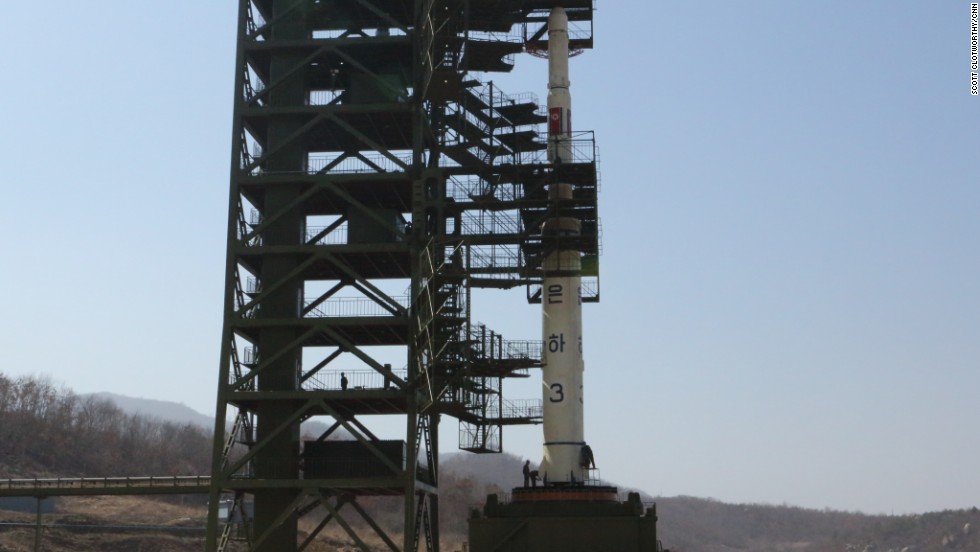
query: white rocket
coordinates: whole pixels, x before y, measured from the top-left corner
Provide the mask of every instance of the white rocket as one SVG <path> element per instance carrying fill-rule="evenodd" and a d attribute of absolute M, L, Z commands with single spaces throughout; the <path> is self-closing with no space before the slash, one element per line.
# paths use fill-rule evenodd
<path fill-rule="evenodd" d="M 544 457 L 539 470 L 541 476 L 549 485 L 582 482 L 586 479 L 586 469 L 581 465 L 584 446 L 583 383 L 581 268 L 581 253 L 576 249 L 559 249 L 549 253 L 543 260 L 544 277 L 542 294 L 543 314 L 543 411 Z M 571 123 L 571 101 L 568 65 L 569 53 L 568 18 L 563 8 L 555 7 L 549 18 L 548 57 L 549 61 L 548 126 L 548 159 L 557 167 L 572 160 Z M 580 222 L 572 217 L 564 217 L 559 211 L 555 216 L 545 221 L 541 229 L 547 244 L 557 236 L 576 236 L 580 234 Z M 571 199 L 573 190 L 572 184 L 551 183 L 548 190 L 548 200 Z"/>

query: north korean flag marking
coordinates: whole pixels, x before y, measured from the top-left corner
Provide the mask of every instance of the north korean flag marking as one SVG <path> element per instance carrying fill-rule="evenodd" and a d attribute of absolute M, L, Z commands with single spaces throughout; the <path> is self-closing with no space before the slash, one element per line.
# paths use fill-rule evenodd
<path fill-rule="evenodd" d="M 558 135 L 562 134 L 562 113 L 563 109 L 560 107 L 549 108 L 549 135 Z"/>

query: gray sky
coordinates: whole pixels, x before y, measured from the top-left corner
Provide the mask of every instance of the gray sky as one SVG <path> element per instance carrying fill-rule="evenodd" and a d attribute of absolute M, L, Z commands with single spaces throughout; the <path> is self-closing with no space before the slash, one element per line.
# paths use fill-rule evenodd
<path fill-rule="evenodd" d="M 970 95 L 969 1 L 626 1 L 600 1 L 596 19 L 596 48 L 571 61 L 576 130 L 595 129 L 602 152 L 602 304 L 586 306 L 586 433 L 604 477 L 657 494 L 900 513 L 979 505 L 980 335 L 980 179 L 980 98 Z M 213 412 L 219 348 L 232 102 L 235 1 L 172 1 L 166 10 L 133 0 L 107 0 L 99 6 L 56 0 L 7 5 L 0 46 L 2 223 L 1 370 L 8 374 L 40 373 L 79 392 L 103 391 L 179 401 L 205 412 Z M 539 336 L 537 309 L 523 303 L 523 291 L 477 295 L 474 316 L 515 339 Z M 492 77 L 506 92 L 546 92 L 544 63 L 524 55 L 515 74 Z M 505 433 L 505 449 L 538 461 L 539 427 Z M 511 398 L 535 397 L 535 384 L 513 385 Z M 455 421 L 444 419 L 445 442 L 455 439 Z"/>

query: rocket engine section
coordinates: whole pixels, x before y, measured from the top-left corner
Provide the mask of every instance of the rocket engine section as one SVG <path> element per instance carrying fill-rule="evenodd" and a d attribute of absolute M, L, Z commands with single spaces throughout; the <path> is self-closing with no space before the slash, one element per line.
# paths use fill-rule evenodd
<path fill-rule="evenodd" d="M 583 360 L 581 275 L 581 251 L 561 248 L 562 237 L 577 237 L 581 231 L 579 219 L 562 212 L 562 202 L 573 198 L 573 185 L 553 181 L 547 191 L 553 215 L 541 226 L 545 243 L 558 244 L 543 260 L 543 338 L 544 348 L 542 357 L 544 457 L 539 470 L 546 485 L 562 485 L 580 483 L 587 479 L 583 458 L 590 457 L 584 437 Z M 548 158 L 557 170 L 561 164 L 572 162 L 571 98 L 568 65 L 569 53 L 568 18 L 563 8 L 554 8 L 549 18 Z"/>

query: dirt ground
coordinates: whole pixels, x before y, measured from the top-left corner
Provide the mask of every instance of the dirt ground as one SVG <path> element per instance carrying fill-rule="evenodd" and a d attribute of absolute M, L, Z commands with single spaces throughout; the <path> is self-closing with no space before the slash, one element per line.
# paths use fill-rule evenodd
<path fill-rule="evenodd" d="M 128 552 L 198 552 L 203 549 L 206 508 L 202 505 L 156 500 L 139 497 L 67 497 L 58 499 L 54 513 L 42 515 L 41 549 L 48 552 L 76 551 L 81 552 L 111 551 Z M 34 551 L 35 531 L 33 525 L 36 519 L 34 514 L 0 511 L 0 523 L 25 523 L 33 526 L 27 527 L 0 526 L 0 552 L 30 552 Z M 125 528 L 121 526 L 135 526 L 152 525 L 165 529 Z M 109 525 L 115 528 L 95 528 Z"/>
<path fill-rule="evenodd" d="M 183 503 L 178 499 L 158 499 L 128 496 L 97 496 L 93 497 L 59 497 L 54 513 L 43 515 L 41 551 L 52 552 L 199 552 L 204 549 L 207 507 L 198 499 L 188 499 Z M 0 510 L 0 552 L 33 552 L 35 535 L 34 523 L 36 519 L 34 513 L 19 513 Z M 353 541 L 340 526 L 333 524 L 323 530 L 307 549 L 311 552 L 353 552 L 357 550 Z M 358 531 L 367 544 L 377 550 L 387 549 L 380 538 Z M 305 522 L 300 525 L 301 535 L 309 534 L 316 527 L 313 522 Z M 231 552 L 245 549 L 234 542 L 230 547 Z M 30 524 L 26 527 L 8 527 L 6 523 Z M 396 542 L 400 542 L 402 535 L 389 535 Z M 460 548 L 450 543 L 449 552 Z M 135 528 L 126 526 L 154 526 L 154 528 Z"/>

